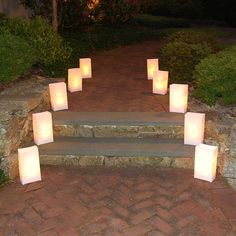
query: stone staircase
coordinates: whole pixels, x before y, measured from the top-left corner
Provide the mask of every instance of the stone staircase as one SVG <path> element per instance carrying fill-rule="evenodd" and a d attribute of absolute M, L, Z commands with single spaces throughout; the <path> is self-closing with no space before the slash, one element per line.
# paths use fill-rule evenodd
<path fill-rule="evenodd" d="M 114 166 L 118 167 L 135 166 L 174 167 L 179 168 L 193 168 L 194 146 L 183 145 L 184 125 L 184 115 L 175 113 L 118 112 L 73 112 L 64 111 L 53 113 L 54 135 L 55 139 L 54 143 L 47 144 L 39 146 L 41 164 L 62 165 L 89 166 Z"/>

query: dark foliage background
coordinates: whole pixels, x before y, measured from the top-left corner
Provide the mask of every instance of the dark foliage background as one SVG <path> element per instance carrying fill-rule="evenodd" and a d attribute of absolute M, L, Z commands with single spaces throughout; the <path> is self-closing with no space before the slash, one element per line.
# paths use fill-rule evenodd
<path fill-rule="evenodd" d="M 223 21 L 233 26 L 236 26 L 236 0 L 143 0 L 143 10 L 149 13 L 156 15 L 168 16 L 195 19 L 207 19 L 212 20 Z"/>
<path fill-rule="evenodd" d="M 57 0 L 58 4 L 58 12 L 59 24 L 61 28 L 68 28 L 75 27 L 79 25 L 82 25 L 92 23 L 93 19 L 92 15 L 95 14 L 94 10 L 90 9 L 89 4 L 93 1 L 91 0 Z M 47 0 L 22 0 L 21 2 L 28 8 L 32 10 L 33 16 L 42 16 L 47 19 L 50 23 L 51 22 L 52 16 L 52 8 L 51 1 Z"/>
<path fill-rule="evenodd" d="M 58 14 L 61 28 L 69 28 L 84 24 L 88 24 L 102 20 L 112 24 L 122 23 L 126 22 L 139 13 L 147 13 L 155 15 L 177 17 L 191 19 L 223 21 L 232 26 L 236 26 L 236 0 L 100 0 L 98 5 L 94 8 L 88 7 L 94 1 L 90 0 L 58 0 Z M 51 1 L 45 0 L 22 0 L 24 5 L 32 10 L 34 14 L 43 16 L 50 20 L 51 18 Z"/>

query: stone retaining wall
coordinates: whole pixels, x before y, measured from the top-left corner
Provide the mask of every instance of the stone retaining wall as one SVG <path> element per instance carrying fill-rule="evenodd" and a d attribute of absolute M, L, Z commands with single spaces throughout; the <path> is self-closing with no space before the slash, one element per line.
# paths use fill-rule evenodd
<path fill-rule="evenodd" d="M 18 173 L 18 168 L 17 149 L 20 147 L 25 146 L 31 143 L 33 139 L 32 128 L 32 113 L 45 111 L 50 109 L 48 86 L 49 83 L 59 81 L 64 81 L 64 79 L 54 79 L 37 76 L 28 80 L 22 81 L 16 84 L 13 88 L 9 88 L 0 93 L 0 167 L 10 178 L 14 178 Z"/>
<path fill-rule="evenodd" d="M 218 164 L 218 173 L 225 177 L 229 184 L 236 189 L 236 107 L 234 106 L 229 107 L 225 107 L 218 105 L 213 107 L 209 107 L 206 105 L 199 102 L 194 99 L 191 99 L 189 105 L 190 110 L 194 112 L 202 112 L 206 114 L 205 142 L 207 144 L 211 145 L 215 145 L 219 147 Z"/>

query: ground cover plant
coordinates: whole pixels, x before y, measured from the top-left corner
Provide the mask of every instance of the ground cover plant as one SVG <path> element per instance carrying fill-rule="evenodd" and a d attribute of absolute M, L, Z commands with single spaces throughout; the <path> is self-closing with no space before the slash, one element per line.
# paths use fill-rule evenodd
<path fill-rule="evenodd" d="M 36 54 L 33 48 L 28 42 L 21 38 L 8 33 L 3 33 L 5 34 L 0 34 L 0 72 L 1 70 L 0 77 L 0 83 L 8 83 L 13 81 L 17 79 L 21 75 L 23 75 L 29 71 L 34 63 L 36 62 Z"/>
<path fill-rule="evenodd" d="M 70 55 L 70 48 L 65 45 L 60 35 L 56 33 L 48 22 L 44 19 L 40 17 L 37 17 L 31 20 L 25 20 L 21 18 L 17 18 L 7 19 L 1 26 L 0 31 L 9 32 L 14 35 L 20 37 L 29 42 L 29 44 L 33 46 L 36 51 L 38 61 L 43 65 L 47 65 L 53 63 L 58 60 L 62 60 L 63 61 L 67 59 Z"/>
<path fill-rule="evenodd" d="M 236 45 L 228 48 L 216 54 L 213 54 L 202 60 L 196 67 L 193 75 L 193 79 L 195 80 L 196 87 L 195 92 L 195 96 L 204 102 L 210 105 L 214 105 L 217 101 L 225 105 L 229 105 L 233 104 L 236 105 L 236 49 Z"/>
<path fill-rule="evenodd" d="M 17 67 L 14 69 L 9 66 L 4 70 L 15 70 L 15 74 L 8 76 L 2 72 L 2 77 L 1 81 L 8 82 L 13 80 L 14 76 L 18 76 L 27 71 L 32 64 L 28 61 L 32 61 L 39 64 L 43 68 L 47 71 L 47 69 L 56 64 L 65 62 L 69 59 L 71 52 L 71 48 L 66 44 L 61 36 L 53 30 L 52 26 L 44 19 L 40 17 L 37 17 L 31 20 L 27 20 L 19 18 L 15 18 L 9 19 L 5 18 L 1 20 L 0 25 L 0 33 L 4 35 L 12 35 L 2 37 L 3 41 L 5 37 L 9 37 L 13 38 L 6 43 L 10 45 L 12 41 L 12 46 L 6 47 L 1 47 L 1 50 L 6 53 L 11 57 L 10 63 L 16 63 L 16 65 L 21 64 L 20 68 L 17 71 Z M 7 61 L 2 53 L 3 61 L 2 66 L 6 65 Z M 21 57 L 14 55 L 18 53 L 22 53 L 25 54 Z M 33 51 L 34 58 L 32 58 L 32 51 Z M 12 55 L 9 53 L 12 49 Z M 16 38 L 14 41 L 14 36 Z"/>

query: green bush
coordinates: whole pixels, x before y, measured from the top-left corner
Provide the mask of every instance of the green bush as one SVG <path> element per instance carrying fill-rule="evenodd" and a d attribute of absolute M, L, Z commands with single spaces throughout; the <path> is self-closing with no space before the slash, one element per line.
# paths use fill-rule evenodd
<path fill-rule="evenodd" d="M 8 19 L 2 23 L 0 28 L 0 32 L 9 32 L 14 35 L 18 36 L 25 39 L 29 44 L 33 46 L 36 51 L 37 59 L 38 57 L 38 62 L 45 66 L 50 65 L 58 61 L 64 61 L 69 58 L 71 51 L 70 47 L 64 44 L 63 39 L 55 32 L 51 26 L 47 21 L 40 17 L 36 17 L 35 19 L 31 20 L 26 20 L 19 18 Z"/>
<path fill-rule="evenodd" d="M 160 61 L 161 67 L 165 69 L 170 71 L 170 76 L 171 81 L 176 82 L 185 82 L 185 83 L 193 81 L 193 72 L 196 65 L 204 58 L 210 54 L 219 50 L 220 48 L 218 43 L 215 38 L 212 34 L 208 34 L 204 32 L 191 30 L 181 30 L 183 31 L 176 32 L 170 35 L 166 40 L 160 51 Z"/>
<path fill-rule="evenodd" d="M 166 42 L 168 43 L 176 41 L 180 42 L 178 41 L 184 42 L 190 44 L 196 44 L 205 43 L 214 51 L 219 51 L 220 47 L 219 44 L 215 38 L 212 33 L 208 33 L 199 31 L 189 30 L 182 30 L 172 34 L 168 37 Z"/>
<path fill-rule="evenodd" d="M 159 57 L 160 59 L 160 63 L 161 69 L 168 70 L 170 73 L 170 78 L 171 82 L 182 82 L 186 83 L 192 81 L 192 75 L 195 67 L 200 61 L 202 59 L 211 53 L 211 50 L 206 43 L 198 44 L 190 44 L 183 42 L 179 41 L 175 41 L 170 43 L 165 44 L 161 49 Z"/>
<path fill-rule="evenodd" d="M 161 16 L 156 16 L 144 14 L 140 15 L 138 15 L 138 16 L 134 18 L 133 22 L 136 24 L 144 26 L 149 27 L 160 29 L 165 28 L 171 28 L 186 27 L 190 27 L 190 25 L 189 21 L 181 18 L 173 18 Z"/>
<path fill-rule="evenodd" d="M 217 54 L 213 54 L 208 57 L 204 59 L 197 65 L 193 76 L 196 82 L 195 96 L 204 102 L 210 105 L 214 105 L 218 101 L 226 105 L 231 104 L 236 104 L 236 45 L 231 48 L 222 51 Z"/>
<path fill-rule="evenodd" d="M 29 71 L 31 67 L 36 61 L 35 52 L 31 46 L 24 40 L 16 36 L 14 36 L 10 34 L 0 34 L 0 72 L 1 70 L 0 77 L 0 83 L 7 83 L 15 80 L 21 75 Z"/>

